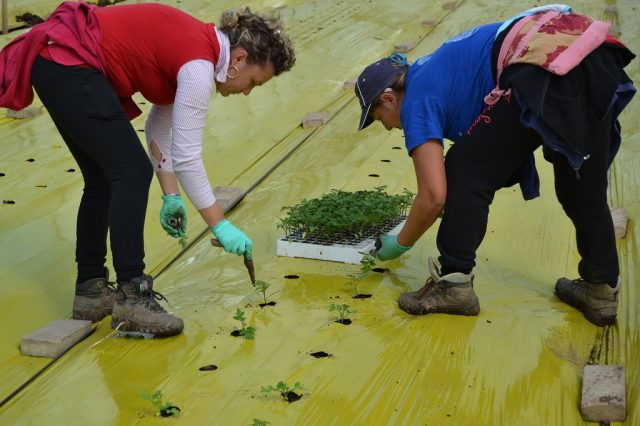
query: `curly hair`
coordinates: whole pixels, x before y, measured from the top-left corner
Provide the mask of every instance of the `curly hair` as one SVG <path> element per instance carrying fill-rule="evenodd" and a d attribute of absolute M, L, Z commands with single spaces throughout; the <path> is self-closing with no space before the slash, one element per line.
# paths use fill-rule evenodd
<path fill-rule="evenodd" d="M 282 22 L 278 17 L 260 13 L 254 13 L 248 8 L 234 9 L 223 12 L 218 28 L 228 36 L 232 48 L 237 47 L 243 47 L 248 53 L 248 62 L 261 65 L 266 64 L 272 64 L 274 68 L 274 75 L 278 75 L 293 68 L 296 59 L 293 45 L 289 38 L 284 34 Z"/>

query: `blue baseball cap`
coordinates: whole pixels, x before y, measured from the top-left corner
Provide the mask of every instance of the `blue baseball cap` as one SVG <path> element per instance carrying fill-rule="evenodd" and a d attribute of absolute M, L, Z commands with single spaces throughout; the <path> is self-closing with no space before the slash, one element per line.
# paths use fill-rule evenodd
<path fill-rule="evenodd" d="M 356 82 L 355 89 L 355 93 L 359 101 L 362 111 L 358 130 L 362 130 L 371 124 L 374 120 L 369 115 L 372 102 L 388 88 L 402 73 L 406 72 L 407 60 L 405 56 L 395 52 L 391 57 L 382 59 L 366 67 L 360 75 Z"/>

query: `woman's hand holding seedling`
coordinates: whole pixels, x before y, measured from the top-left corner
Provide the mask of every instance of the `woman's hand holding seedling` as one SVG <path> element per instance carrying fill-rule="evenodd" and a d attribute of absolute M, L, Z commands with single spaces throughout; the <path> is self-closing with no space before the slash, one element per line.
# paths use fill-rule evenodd
<path fill-rule="evenodd" d="M 414 246 L 403 246 L 398 243 L 396 235 L 383 234 L 379 236 L 379 244 L 376 244 L 375 250 L 372 254 L 380 260 L 383 261 L 395 259 L 413 247 Z"/>
<path fill-rule="evenodd" d="M 227 219 L 223 219 L 210 229 L 213 234 L 223 247 L 226 252 L 233 253 L 237 255 L 246 255 L 248 260 L 252 260 L 252 249 L 253 243 L 241 230 L 236 227 Z"/>
<path fill-rule="evenodd" d="M 187 225 L 187 211 L 185 203 L 180 194 L 170 194 L 168 195 L 162 195 L 163 204 L 160 213 L 160 223 L 169 236 L 176 238 L 182 238 L 186 237 Z"/>

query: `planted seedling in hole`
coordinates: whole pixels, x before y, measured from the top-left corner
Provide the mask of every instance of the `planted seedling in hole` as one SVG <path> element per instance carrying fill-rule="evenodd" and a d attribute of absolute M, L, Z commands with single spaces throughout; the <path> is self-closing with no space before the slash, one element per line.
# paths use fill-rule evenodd
<path fill-rule="evenodd" d="M 358 286 L 360 282 L 368 276 L 371 272 L 375 263 L 375 259 L 372 255 L 368 254 L 364 254 L 360 261 L 361 267 L 359 273 L 349 275 L 349 280 L 347 283 L 353 290 L 355 294 L 354 294 L 353 298 L 363 299 L 370 298 L 372 294 L 360 294 L 358 291 Z"/>
<path fill-rule="evenodd" d="M 140 390 L 140 395 L 143 399 L 151 402 L 158 411 L 155 415 L 165 417 L 174 416 L 178 416 L 181 410 L 179 407 L 175 406 L 170 402 L 163 403 L 162 398 L 162 392 L 159 390 L 157 390 L 152 394 L 145 390 Z"/>
<path fill-rule="evenodd" d="M 260 308 L 267 306 L 273 306 L 277 303 L 275 301 L 267 302 L 268 298 L 279 292 L 279 291 L 272 292 L 267 297 L 267 290 L 272 284 L 263 280 L 256 280 L 254 284 L 254 289 L 256 293 L 262 296 L 264 302 L 259 304 Z"/>
<path fill-rule="evenodd" d="M 350 308 L 349 304 L 333 304 L 333 303 L 329 305 L 329 311 L 337 311 L 340 318 L 334 321 L 346 325 L 351 324 L 351 320 L 348 316 L 357 312 L 356 310 Z"/>
<path fill-rule="evenodd" d="M 246 327 L 246 320 L 245 313 L 241 309 L 237 308 L 236 313 L 233 318 L 240 321 L 242 329 L 238 330 L 234 330 L 231 334 L 234 336 L 243 336 L 245 339 L 250 340 L 254 339 L 256 329 L 253 327 Z"/>
<path fill-rule="evenodd" d="M 302 394 L 297 394 L 294 390 L 302 390 L 304 389 L 301 383 L 297 381 L 291 388 L 286 382 L 280 381 L 275 387 L 270 385 L 268 386 L 264 386 L 260 389 L 262 393 L 268 394 L 274 391 L 279 392 L 282 398 L 286 401 L 290 403 L 299 400 L 302 396 Z"/>
<path fill-rule="evenodd" d="M 254 418 L 253 421 L 252 426 L 266 426 L 270 424 L 272 424 L 271 423 L 265 420 L 259 420 L 261 419 Z"/>

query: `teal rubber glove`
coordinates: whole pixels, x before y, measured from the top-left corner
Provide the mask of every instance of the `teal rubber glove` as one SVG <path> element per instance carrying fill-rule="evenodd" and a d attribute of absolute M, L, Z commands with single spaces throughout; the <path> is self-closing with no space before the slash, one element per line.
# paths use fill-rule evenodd
<path fill-rule="evenodd" d="M 169 236 L 176 238 L 182 238 L 186 236 L 187 226 L 187 211 L 186 206 L 180 194 L 171 194 L 169 195 L 162 195 L 163 204 L 160 213 L 160 223 Z"/>
<path fill-rule="evenodd" d="M 227 219 L 223 219 L 210 229 L 211 231 L 216 238 L 222 245 L 225 251 L 231 253 L 238 255 L 246 255 L 248 260 L 252 260 L 252 249 L 253 243 L 241 230 L 236 227 Z"/>
<path fill-rule="evenodd" d="M 379 240 L 381 243 L 380 247 L 375 249 L 373 255 L 382 261 L 390 260 L 395 259 L 413 247 L 414 246 L 404 246 L 400 245 L 397 241 L 397 237 L 398 236 L 394 235 L 383 234 L 379 236 Z"/>

